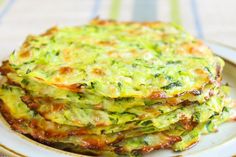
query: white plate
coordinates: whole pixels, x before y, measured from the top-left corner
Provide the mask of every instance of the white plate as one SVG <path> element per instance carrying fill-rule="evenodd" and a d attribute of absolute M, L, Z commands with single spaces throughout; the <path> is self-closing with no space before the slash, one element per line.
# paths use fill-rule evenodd
<path fill-rule="evenodd" d="M 178 153 L 175 153 L 169 150 L 165 150 L 155 151 L 144 156 L 149 157 L 163 156 L 161 157 L 170 156 L 175 156 L 179 155 L 190 156 L 213 156 L 226 157 L 236 155 L 236 122 L 224 123 L 226 124 L 221 125 L 217 133 L 210 134 L 202 137 L 199 143 L 194 147 L 186 151 Z M 45 156 L 54 157 L 82 156 L 52 148 L 41 144 L 27 138 L 26 137 L 11 130 L 8 125 L 2 117 L 0 117 L 0 151 L 9 154 L 7 155 L 20 156 L 41 157 Z M 213 50 L 216 54 L 231 62 L 231 63 L 227 62 L 223 72 L 224 81 L 229 83 L 231 87 L 231 97 L 236 99 L 236 50 L 214 43 L 208 42 L 208 44 Z M 0 54 L 0 60 L 2 60 L 8 56 L 8 54 Z"/>

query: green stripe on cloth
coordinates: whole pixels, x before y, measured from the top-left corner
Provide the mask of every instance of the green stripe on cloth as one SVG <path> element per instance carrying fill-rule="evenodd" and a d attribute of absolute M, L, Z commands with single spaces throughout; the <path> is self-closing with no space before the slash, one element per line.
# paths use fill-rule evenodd
<path fill-rule="evenodd" d="M 179 0 L 169 0 L 170 4 L 170 9 L 171 21 L 178 24 L 181 24 L 182 22 L 180 15 L 180 9 Z"/>
<path fill-rule="evenodd" d="M 157 13 L 156 7 L 157 1 L 158 0 L 135 0 L 134 2 L 133 19 L 135 21 L 153 21 L 157 20 L 156 12 Z"/>
<path fill-rule="evenodd" d="M 0 8 L 3 4 L 4 0 L 0 0 Z"/>
<path fill-rule="evenodd" d="M 119 17 L 121 5 L 121 0 L 112 0 L 111 4 L 110 13 L 110 19 L 118 20 L 116 19 Z"/>

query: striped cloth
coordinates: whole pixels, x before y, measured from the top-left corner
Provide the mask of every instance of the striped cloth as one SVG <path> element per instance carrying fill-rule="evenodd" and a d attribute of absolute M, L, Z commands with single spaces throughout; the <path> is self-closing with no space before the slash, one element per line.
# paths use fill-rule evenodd
<path fill-rule="evenodd" d="M 84 24 L 93 18 L 98 16 L 105 19 L 113 19 L 125 21 L 163 21 L 176 23 L 184 26 L 189 32 L 202 39 L 207 40 L 212 40 L 236 47 L 236 8 L 235 10 L 236 0 L 0 0 L 0 53 L 7 53 L 18 47 L 29 33 L 41 33 L 46 29 L 54 25 L 58 25 L 62 26 L 67 25 L 73 25 Z"/>

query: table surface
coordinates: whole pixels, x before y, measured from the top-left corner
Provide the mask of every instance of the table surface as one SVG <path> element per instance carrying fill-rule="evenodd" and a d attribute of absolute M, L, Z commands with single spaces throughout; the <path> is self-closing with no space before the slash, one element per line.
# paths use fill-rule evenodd
<path fill-rule="evenodd" d="M 95 17 L 98 16 L 105 19 L 113 19 L 125 21 L 129 21 L 133 20 L 138 21 L 162 21 L 173 22 L 182 25 L 191 33 L 197 37 L 206 40 L 214 40 L 231 46 L 236 47 L 236 8 L 235 10 L 236 0 L 0 0 L 0 53 L 5 53 L 18 48 L 28 34 L 40 33 L 52 26 L 57 25 L 63 26 L 68 25 L 78 25 L 83 24 Z"/>

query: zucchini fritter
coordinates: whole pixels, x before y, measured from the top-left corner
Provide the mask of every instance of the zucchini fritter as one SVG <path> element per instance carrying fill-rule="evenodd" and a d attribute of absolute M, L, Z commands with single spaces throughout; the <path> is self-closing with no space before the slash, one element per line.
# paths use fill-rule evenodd
<path fill-rule="evenodd" d="M 233 105 L 231 99 L 227 97 L 229 89 L 221 83 L 224 62 L 221 58 L 214 56 L 211 50 L 199 40 L 195 38 L 178 26 L 171 24 L 159 22 L 146 22 L 142 23 L 109 21 L 94 19 L 91 23 L 78 27 L 53 28 L 40 35 L 30 35 L 19 50 L 13 52 L 0 68 L 1 75 L 0 86 L 0 111 L 13 129 L 38 141 L 57 148 L 83 154 L 105 156 L 138 156 L 151 151 L 161 149 L 171 149 L 175 151 L 184 151 L 198 141 L 202 134 L 214 132 L 218 125 L 232 118 Z"/>
<path fill-rule="evenodd" d="M 47 33 L 42 35 L 29 36 L 19 51 L 11 55 L 9 61 L 14 70 L 19 74 L 49 85 L 79 93 L 95 93 L 106 97 L 113 98 L 129 97 L 154 99 L 174 97 L 181 94 L 186 93 L 203 88 L 205 84 L 216 81 L 217 76 L 222 69 L 224 63 L 220 58 L 213 55 L 210 49 L 202 43 L 187 33 L 181 28 L 170 24 L 162 23 L 122 23 L 110 22 L 104 23 L 96 20 L 87 25 L 78 27 L 55 28 Z"/>

